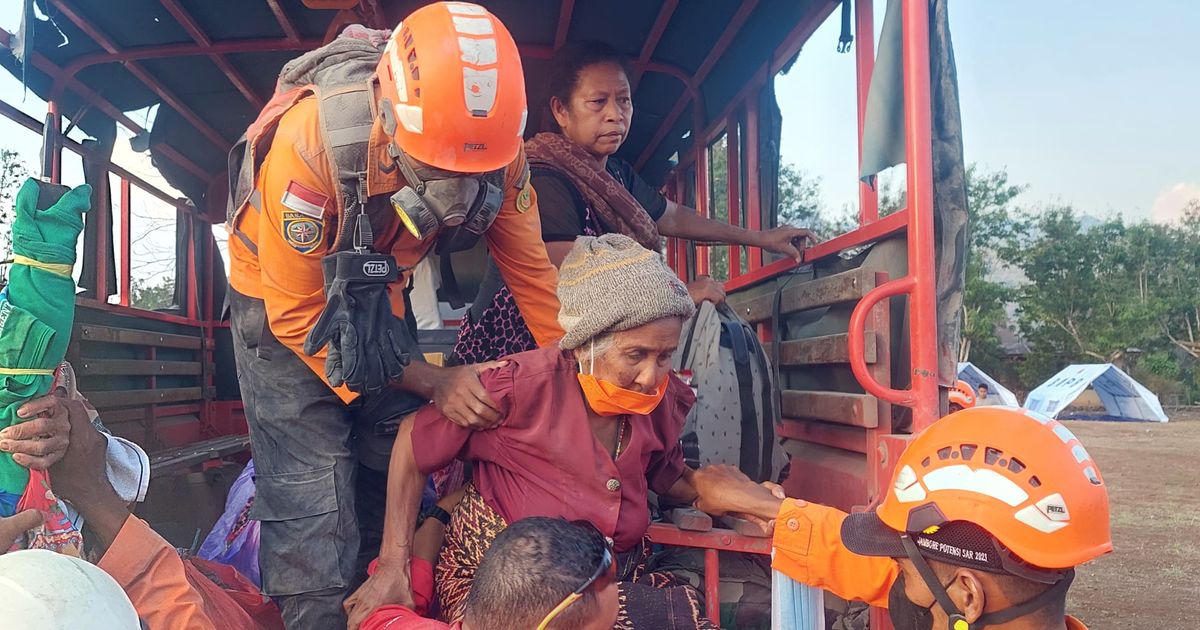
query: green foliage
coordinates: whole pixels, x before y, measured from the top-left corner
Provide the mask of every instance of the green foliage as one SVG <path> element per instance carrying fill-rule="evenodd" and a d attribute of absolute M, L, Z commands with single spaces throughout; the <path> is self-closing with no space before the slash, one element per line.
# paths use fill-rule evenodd
<path fill-rule="evenodd" d="M 145 280 L 131 280 L 131 304 L 135 307 L 150 310 L 168 309 L 175 307 L 174 290 L 174 280 L 170 277 L 164 277 L 154 284 L 148 284 Z"/>
<path fill-rule="evenodd" d="M 1006 305 L 1014 299 L 1014 290 L 995 279 L 1004 246 L 1026 230 L 1025 222 L 1017 216 L 1013 203 L 1026 187 L 1011 184 L 1005 170 L 984 172 L 972 164 L 967 171 L 967 189 L 969 217 L 963 314 L 962 342 L 960 346 L 960 360 L 973 362 L 986 372 L 1002 377 L 1011 372 L 996 329 L 1005 325 L 1007 317 Z"/>
<path fill-rule="evenodd" d="M 1065 364 L 1076 362 L 1111 362 L 1129 368 L 1134 355 L 1145 354 L 1136 372 L 1155 382 L 1159 393 L 1180 393 L 1181 388 L 1165 384 L 1180 384 L 1186 375 L 1185 366 L 1200 358 L 1200 222 L 1195 204 L 1187 220 L 1174 226 L 1144 222 L 1129 224 L 1118 218 L 1087 225 L 1071 207 L 1052 208 L 1033 218 L 1029 232 L 1010 236 L 1004 257 L 1023 272 L 1026 282 L 1017 290 L 1018 323 L 1032 350 L 1021 375 L 1029 382 L 1037 382 Z"/>
<path fill-rule="evenodd" d="M 28 168 L 16 152 L 8 149 L 0 149 L 0 259 L 7 259 L 11 254 L 11 227 L 13 206 L 17 192 L 29 174 Z M 0 285 L 7 278 L 7 265 L 0 269 Z"/>

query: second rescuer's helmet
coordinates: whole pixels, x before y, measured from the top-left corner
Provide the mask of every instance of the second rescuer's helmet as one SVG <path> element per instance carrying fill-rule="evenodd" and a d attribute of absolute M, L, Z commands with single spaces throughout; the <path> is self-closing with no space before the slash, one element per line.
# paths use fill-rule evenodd
<path fill-rule="evenodd" d="M 966 381 L 961 380 L 957 380 L 954 388 L 950 390 L 948 396 L 952 411 L 974 407 L 976 404 L 976 393 Z"/>
<path fill-rule="evenodd" d="M 382 95 L 383 116 L 394 118 L 393 140 L 402 152 L 427 166 L 460 173 L 482 173 L 502 169 L 517 157 L 523 140 L 527 111 L 524 76 L 516 43 L 502 22 L 480 5 L 463 2 L 439 2 L 419 8 L 402 21 L 393 32 L 377 69 Z"/>
<path fill-rule="evenodd" d="M 1053 583 L 1062 572 L 1112 551 L 1107 490 L 1095 461 L 1073 433 L 1058 421 L 1029 411 L 997 407 L 979 407 L 956 412 L 936 422 L 915 438 L 898 460 L 891 486 L 876 511 L 850 515 L 843 523 L 842 536 L 847 548 L 861 555 L 903 557 L 907 554 L 899 535 L 906 534 L 924 556 L 953 564 Z"/>

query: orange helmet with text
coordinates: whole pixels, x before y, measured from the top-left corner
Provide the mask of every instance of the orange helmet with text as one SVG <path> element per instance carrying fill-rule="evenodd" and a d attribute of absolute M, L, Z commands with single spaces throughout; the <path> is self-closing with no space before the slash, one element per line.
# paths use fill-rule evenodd
<path fill-rule="evenodd" d="M 976 393 L 968 383 L 962 380 L 958 380 L 955 384 L 955 387 L 949 391 L 949 403 L 952 405 L 957 405 L 959 409 L 964 409 L 974 407 L 976 403 Z"/>
<path fill-rule="evenodd" d="M 412 159 L 439 169 L 463 173 L 479 173 L 498 170 L 512 162 L 520 152 L 527 115 L 524 75 L 516 43 L 502 22 L 480 5 L 463 2 L 438 2 L 422 7 L 408 16 L 395 28 L 377 69 L 382 94 L 380 112 L 396 146 Z"/>
<path fill-rule="evenodd" d="M 1056 420 L 1025 410 L 996 407 L 977 407 L 948 415 L 918 435 L 899 458 L 890 488 L 875 511 L 849 516 L 843 527 L 843 538 L 850 550 L 869 555 L 906 555 L 896 538 L 906 534 L 923 552 L 951 563 L 1016 573 L 1066 570 L 1112 551 L 1107 489 L 1094 460 L 1072 432 Z"/>

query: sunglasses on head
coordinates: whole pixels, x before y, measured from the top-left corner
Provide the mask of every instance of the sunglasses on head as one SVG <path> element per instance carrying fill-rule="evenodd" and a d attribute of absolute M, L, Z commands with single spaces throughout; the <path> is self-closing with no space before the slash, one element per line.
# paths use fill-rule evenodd
<path fill-rule="evenodd" d="M 583 597 L 587 591 L 604 578 L 615 580 L 615 554 L 606 537 L 589 521 L 573 521 L 572 524 L 592 532 L 606 542 L 599 565 L 590 577 L 564 599 L 544 617 L 537 627 L 537 630 L 545 630 L 553 620 L 571 605 Z"/>

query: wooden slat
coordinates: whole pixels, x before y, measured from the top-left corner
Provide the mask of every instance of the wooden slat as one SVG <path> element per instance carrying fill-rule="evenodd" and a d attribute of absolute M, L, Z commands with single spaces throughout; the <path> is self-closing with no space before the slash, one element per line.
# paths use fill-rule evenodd
<path fill-rule="evenodd" d="M 788 418 L 784 418 L 782 424 L 776 427 L 776 433 L 779 437 L 824 445 L 830 447 L 866 454 L 868 446 L 867 433 L 861 428 L 829 423 Z"/>
<path fill-rule="evenodd" d="M 856 301 L 869 291 L 875 287 L 875 272 L 860 268 L 849 271 L 804 282 L 793 281 L 784 290 L 780 305 L 781 313 L 786 314 L 836 304 Z M 752 298 L 739 299 L 735 296 L 730 298 L 729 302 L 739 316 L 753 323 L 771 320 L 774 306 L 774 294 L 769 292 Z"/>
<path fill-rule="evenodd" d="M 153 404 L 178 402 L 198 400 L 202 398 L 202 390 L 198 387 L 183 388 L 153 389 L 114 391 L 92 391 L 87 394 L 88 400 L 99 410 L 126 407 L 135 407 Z"/>
<path fill-rule="evenodd" d="M 835 364 L 844 364 L 849 362 L 848 343 L 848 334 L 844 333 L 783 342 L 779 350 L 779 361 L 781 366 L 793 366 Z M 877 361 L 876 342 L 876 334 L 872 331 L 866 331 L 864 339 L 864 356 L 867 364 L 873 364 Z M 773 357 L 773 343 L 764 344 L 767 356 Z"/>
<path fill-rule="evenodd" d="M 863 394 L 787 390 L 782 393 L 782 416 L 790 418 L 804 418 L 866 428 L 874 428 L 878 426 L 878 405 L 875 397 Z"/>
<path fill-rule="evenodd" d="M 175 361 L 102 359 L 86 358 L 79 361 L 82 373 L 89 375 L 128 375 L 132 376 L 153 375 L 201 375 L 203 365 L 199 362 Z"/>
<path fill-rule="evenodd" d="M 140 423 L 146 419 L 148 407 L 138 407 L 140 408 L 116 409 L 105 410 L 100 419 L 107 427 L 111 428 L 116 425 L 131 422 Z"/>
<path fill-rule="evenodd" d="M 76 338 L 82 340 L 124 344 L 189 349 L 197 350 L 201 348 L 201 337 L 195 337 L 132 329 L 118 328 L 85 324 L 79 324 L 75 330 Z"/>

